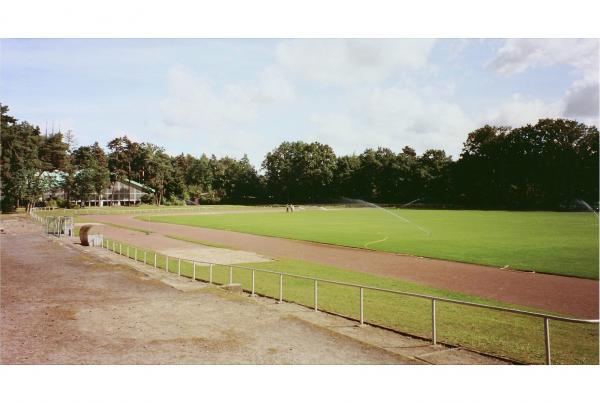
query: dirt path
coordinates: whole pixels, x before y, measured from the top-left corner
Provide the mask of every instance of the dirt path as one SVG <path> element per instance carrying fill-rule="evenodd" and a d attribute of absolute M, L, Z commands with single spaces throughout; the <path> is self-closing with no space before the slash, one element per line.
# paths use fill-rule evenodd
<path fill-rule="evenodd" d="M 391 277 L 463 293 L 584 318 L 598 318 L 599 310 L 599 281 L 535 273 L 504 270 L 478 265 L 416 257 L 344 247 L 218 230 L 172 224 L 140 221 L 130 216 L 86 216 L 91 221 L 112 223 L 137 228 L 148 229 L 154 233 L 165 235 L 172 235 L 220 244 L 233 248 L 252 252 L 276 258 L 286 258 L 309 261 L 378 275 Z M 160 244 L 148 243 L 147 248 L 161 248 Z M 111 234 L 119 234 L 119 228 L 110 228 Z"/>
<path fill-rule="evenodd" d="M 183 364 L 187 363 L 202 364 L 402 364 L 416 361 L 304 321 L 279 308 L 250 301 L 247 297 L 229 297 L 216 289 L 198 284 L 202 289 L 183 292 L 123 265 L 99 261 L 92 250 L 85 253 L 74 245 L 47 239 L 39 234 L 39 228 L 22 220 L 15 222 L 3 220 L 2 225 L 8 233 L 2 234 L 0 326 L 0 364 Z"/>

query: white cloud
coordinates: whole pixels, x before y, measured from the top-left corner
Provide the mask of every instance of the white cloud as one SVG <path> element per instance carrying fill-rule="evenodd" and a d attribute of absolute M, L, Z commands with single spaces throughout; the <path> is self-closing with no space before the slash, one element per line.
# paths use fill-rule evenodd
<path fill-rule="evenodd" d="M 504 75 L 510 75 L 522 72 L 531 68 L 563 64 L 570 65 L 586 74 L 598 74 L 598 40 L 592 39 L 507 39 L 488 65 L 493 70 Z"/>
<path fill-rule="evenodd" d="M 292 86 L 277 68 L 270 66 L 263 71 L 255 84 L 244 83 L 228 85 L 226 89 L 226 96 L 231 99 L 237 99 L 248 104 L 253 105 L 283 103 L 291 102 L 295 100 L 295 92 Z"/>
<path fill-rule="evenodd" d="M 520 94 L 514 94 L 509 100 L 495 106 L 484 114 L 484 118 L 479 124 L 486 124 L 506 126 L 517 127 L 529 124 L 535 124 L 540 118 L 558 118 L 563 116 L 564 106 L 563 102 L 548 102 L 538 99 L 530 99 Z"/>
<path fill-rule="evenodd" d="M 600 87 L 597 79 L 582 79 L 574 82 L 565 95 L 565 113 L 567 116 L 580 117 L 598 117 L 600 105 L 599 98 Z"/>
<path fill-rule="evenodd" d="M 267 150 L 272 147 L 268 138 L 261 134 L 244 128 L 233 129 L 229 129 L 225 132 L 221 132 L 215 135 L 199 135 L 198 131 L 194 129 L 168 127 L 157 130 L 155 143 L 163 145 L 165 136 L 169 137 L 168 150 L 171 154 L 188 153 L 197 156 L 204 153 L 209 156 L 213 154 L 219 157 L 227 156 L 239 158 L 246 154 L 254 165 L 259 168 L 262 161 Z"/>
<path fill-rule="evenodd" d="M 203 78 L 197 77 L 181 68 L 172 68 L 168 75 L 169 97 L 162 102 L 161 107 L 165 123 L 169 126 L 179 126 L 193 128 L 214 128 L 250 118 L 255 115 L 255 108 L 241 103 L 236 99 L 234 104 L 229 103 L 226 95 L 217 93 L 210 82 Z"/>
<path fill-rule="evenodd" d="M 278 59 L 280 64 L 292 72 L 304 78 L 334 84 L 347 84 L 382 81 L 396 69 L 415 70 L 426 66 L 434 41 L 427 39 L 404 39 L 400 40 L 390 39 L 386 40 L 354 39 L 325 39 L 317 40 L 303 39 L 282 42 L 278 47 Z"/>
<path fill-rule="evenodd" d="M 429 96 L 426 91 L 392 87 L 384 89 L 376 89 L 360 94 L 356 94 L 351 102 L 350 110 L 343 114 L 317 114 L 312 117 L 312 121 L 316 128 L 316 138 L 333 146 L 337 153 L 343 154 L 355 152 L 359 153 L 368 147 L 386 146 L 398 152 L 406 145 L 414 147 L 420 153 L 429 148 L 442 148 L 457 158 L 465 137 L 475 126 L 457 104 Z"/>
<path fill-rule="evenodd" d="M 169 126 L 175 126 L 199 129 L 214 130 L 220 130 L 230 127 L 234 127 L 254 119 L 258 114 L 260 107 L 265 105 L 292 102 L 295 98 L 295 93 L 293 88 L 275 68 L 269 68 L 264 71 L 255 83 L 237 83 L 225 85 L 222 89 L 215 88 L 211 81 L 203 77 L 199 77 L 180 67 L 173 67 L 168 74 L 168 84 L 169 92 L 168 97 L 160 104 L 164 122 Z"/>
<path fill-rule="evenodd" d="M 295 90 L 277 68 L 271 66 L 263 70 L 254 82 L 244 82 L 230 83 L 219 87 L 206 78 L 198 76 L 181 67 L 173 67 L 168 74 L 168 95 L 161 103 L 161 112 L 165 126 L 154 128 L 157 143 L 164 144 L 167 136 L 170 151 L 176 153 L 182 152 L 197 155 L 201 153 L 214 154 L 221 156 L 227 155 L 238 158 L 247 153 L 254 164 L 258 167 L 267 149 L 271 146 L 265 136 L 255 132 L 254 124 L 268 107 L 295 101 Z"/>
<path fill-rule="evenodd" d="M 520 99 L 511 103 L 515 106 L 512 111 L 508 110 L 503 111 L 504 114 L 521 115 L 534 115 L 536 111 L 541 112 L 545 109 L 560 116 L 575 118 L 588 121 L 592 118 L 598 119 L 599 109 L 599 41 L 595 39 L 508 39 L 498 51 L 495 57 L 487 66 L 502 75 L 510 75 L 520 73 L 532 68 L 556 65 L 569 65 L 582 77 L 574 82 L 566 92 L 562 101 L 563 109 L 556 114 L 556 104 L 545 104 L 541 101 L 532 101 L 524 102 Z M 515 109 L 520 102 L 525 109 L 520 112 Z"/>

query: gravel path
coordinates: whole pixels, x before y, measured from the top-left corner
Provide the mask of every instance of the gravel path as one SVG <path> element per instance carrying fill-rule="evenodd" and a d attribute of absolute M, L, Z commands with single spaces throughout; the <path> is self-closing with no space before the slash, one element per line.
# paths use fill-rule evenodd
<path fill-rule="evenodd" d="M 505 270 L 479 265 L 424 258 L 374 251 L 286 239 L 172 224 L 140 221 L 131 216 L 118 216 L 99 215 L 86 217 L 91 221 L 110 223 L 149 230 L 156 234 L 172 235 L 225 245 L 232 248 L 253 252 L 269 257 L 302 260 L 384 276 L 391 277 L 463 293 L 546 310 L 582 318 L 598 318 L 599 310 L 599 294 L 598 281 L 570 277 Z M 158 244 L 148 243 L 147 248 L 161 248 L 159 240 Z M 119 229 L 113 227 L 110 234 L 119 234 Z"/>

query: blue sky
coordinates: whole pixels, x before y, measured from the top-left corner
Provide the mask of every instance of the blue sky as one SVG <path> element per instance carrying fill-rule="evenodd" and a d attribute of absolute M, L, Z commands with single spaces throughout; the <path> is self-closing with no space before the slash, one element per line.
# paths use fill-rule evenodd
<path fill-rule="evenodd" d="M 545 117 L 567 117 L 598 126 L 598 40 L 519 39 L 497 40 L 305 40 L 149 40 L 1 40 L 0 102 L 9 105 L 12 115 L 40 126 L 73 131 L 79 146 L 97 141 L 103 145 L 116 136 L 125 134 L 138 141 L 149 141 L 164 147 L 169 153 L 212 154 L 240 157 L 246 152 L 257 167 L 265 154 L 285 140 L 319 141 L 331 145 L 337 154 L 361 153 L 367 147 L 387 146 L 396 151 L 409 144 L 420 153 L 429 148 L 441 148 L 456 158 L 468 132 L 486 123 L 518 126 Z"/>

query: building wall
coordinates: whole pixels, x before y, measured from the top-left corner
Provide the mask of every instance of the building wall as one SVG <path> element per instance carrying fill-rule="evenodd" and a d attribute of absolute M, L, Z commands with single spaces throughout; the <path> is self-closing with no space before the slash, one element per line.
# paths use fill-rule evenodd
<path fill-rule="evenodd" d="M 126 201 L 139 202 L 142 196 L 147 193 L 137 186 L 132 184 L 128 184 L 120 182 L 116 182 L 107 189 L 101 193 L 101 199 L 108 201 L 119 201 L 123 202 Z"/>

